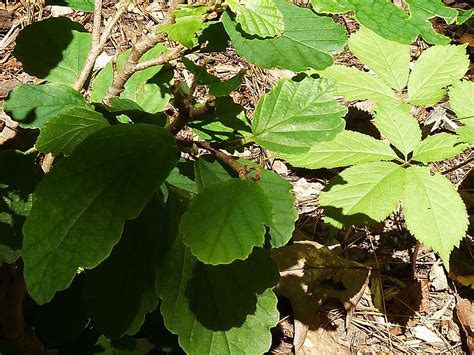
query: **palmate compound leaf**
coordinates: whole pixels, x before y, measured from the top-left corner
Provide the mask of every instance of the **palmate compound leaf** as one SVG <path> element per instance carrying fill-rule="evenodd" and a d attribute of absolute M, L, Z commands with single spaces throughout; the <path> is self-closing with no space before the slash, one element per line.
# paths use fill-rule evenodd
<path fill-rule="evenodd" d="M 291 184 L 277 174 L 261 168 L 261 175 L 258 184 L 266 194 L 271 203 L 273 212 L 273 218 L 269 225 L 270 243 L 273 248 L 277 248 L 286 245 L 292 236 L 295 222 L 298 218 L 298 214 L 295 205 L 295 198 L 291 192 L 292 188 Z M 206 187 L 219 182 L 231 179 L 229 174 L 217 161 L 209 162 L 203 159 L 199 159 L 195 164 L 195 172 L 196 182 L 200 190 Z M 249 166 L 256 166 L 257 164 L 240 158 L 239 162 Z"/>
<path fill-rule="evenodd" d="M 446 93 L 445 87 L 453 83 L 464 76 L 469 67 L 469 59 L 466 53 L 466 45 L 454 46 L 456 45 L 448 45 L 446 46 L 437 46 L 431 47 L 424 51 L 416 62 L 411 73 L 408 84 L 408 90 L 409 100 L 411 104 L 422 106 L 434 104 L 440 101 Z"/>
<path fill-rule="evenodd" d="M 467 145 L 462 143 L 459 137 L 455 135 L 447 133 L 439 133 L 428 137 L 416 145 L 413 153 L 412 160 L 423 162 L 432 162 L 439 161 L 450 158 L 460 153 L 467 148 Z"/>
<path fill-rule="evenodd" d="M 237 259 L 246 259 L 255 247 L 263 246 L 265 237 L 265 225 L 271 224 L 273 212 L 271 203 L 262 189 L 257 183 L 250 180 L 229 179 L 206 187 L 191 201 L 188 211 L 184 214 L 180 226 L 180 231 L 184 237 L 184 243 L 189 246 L 192 252 L 200 261 L 213 265 L 230 263 Z"/>
<path fill-rule="evenodd" d="M 433 28 L 429 20 L 431 17 L 443 17 L 448 23 L 452 23 L 458 15 L 457 10 L 444 6 L 440 0 L 406 0 L 405 2 L 409 5 L 410 15 L 406 13 L 400 8 L 388 1 L 384 0 L 310 0 L 316 12 L 323 13 L 344 13 L 350 11 L 354 12 L 357 20 L 364 26 L 375 32 L 385 38 L 405 44 L 410 44 L 420 35 L 428 42 L 434 44 L 448 44 L 450 39 L 438 33 Z"/>
<path fill-rule="evenodd" d="M 101 333 L 112 339 L 121 337 L 125 334 L 136 334 L 145 320 L 145 314 L 155 310 L 159 300 L 155 285 L 158 275 L 161 271 L 161 262 L 166 252 L 166 247 L 168 236 L 169 215 L 163 203 L 155 195 L 135 220 L 126 222 L 122 238 L 113 248 L 110 256 L 95 268 L 87 272 L 85 291 L 84 295 L 87 313 L 94 322 L 94 327 L 101 331 Z"/>
<path fill-rule="evenodd" d="M 49 301 L 57 290 L 65 289 L 71 282 L 79 267 L 92 268 L 96 266 L 108 256 L 112 248 L 119 240 L 126 220 L 136 218 L 155 192 L 164 181 L 177 162 L 177 150 L 173 137 L 164 129 L 154 125 L 140 124 L 128 125 L 124 124 L 106 127 L 88 137 L 78 145 L 69 158 L 58 162 L 54 168 L 41 182 L 34 193 L 33 206 L 23 228 L 24 237 L 23 252 L 25 267 L 25 279 L 29 293 L 37 303 L 42 304 Z"/>
<path fill-rule="evenodd" d="M 443 261 L 446 268 L 449 268 L 449 256 L 451 251 L 465 236 L 468 225 L 468 217 L 465 206 L 461 198 L 449 180 L 439 174 L 431 175 L 429 168 L 412 166 L 406 170 L 406 181 L 402 199 L 406 222 L 409 230 L 415 238 L 438 253 Z"/>
<path fill-rule="evenodd" d="M 10 113 L 13 118 L 24 128 L 42 128 L 45 123 L 62 112 L 74 108 L 81 107 L 88 108 L 83 96 L 77 91 L 65 85 L 56 83 L 48 83 L 43 85 L 25 84 L 18 87 L 11 92 L 9 97 L 4 104 L 4 110 Z"/>
<path fill-rule="evenodd" d="M 284 19 L 284 31 L 281 36 L 273 38 L 263 39 L 248 35 L 241 31 L 238 24 L 232 20 L 228 13 L 223 14 L 222 21 L 236 51 L 242 56 L 256 65 L 266 68 L 279 67 L 297 72 L 305 71 L 307 68 L 324 69 L 333 63 L 332 55 L 341 52 L 346 42 L 346 37 L 344 28 L 334 22 L 331 18 L 317 15 L 313 11 L 296 6 L 284 0 L 274 0 Z"/>
<path fill-rule="evenodd" d="M 402 197 L 405 181 L 405 170 L 401 166 L 391 162 L 371 162 L 363 164 L 356 165 L 345 170 L 332 180 L 330 184 L 321 192 L 319 200 L 320 206 L 324 208 L 325 215 L 329 217 L 328 222 L 337 226 L 354 224 L 359 225 L 375 222 L 380 222 L 394 210 Z"/>
<path fill-rule="evenodd" d="M 335 84 L 334 95 L 339 95 L 349 100 L 371 100 L 380 101 L 387 100 L 394 101 L 395 99 L 394 91 L 380 79 L 366 72 L 364 72 L 352 67 L 348 67 L 341 65 L 333 65 L 320 72 L 319 70 L 318 74 L 325 78 L 331 79 Z"/>
<path fill-rule="evenodd" d="M 421 131 L 417 119 L 410 114 L 411 106 L 405 104 L 394 102 L 383 102 L 385 103 L 380 103 L 375 106 L 375 124 L 382 135 L 389 140 L 391 144 L 395 147 L 407 158 L 408 154 L 412 152 L 417 144 L 421 141 Z"/>
<path fill-rule="evenodd" d="M 120 94 L 120 99 L 127 99 L 133 101 L 140 106 L 141 109 L 147 112 L 154 113 L 163 111 L 170 100 L 170 89 L 173 73 L 164 66 L 156 66 L 134 73 L 127 82 L 124 87 L 124 91 Z M 99 73 L 92 82 L 91 102 L 102 102 L 103 98 L 112 84 L 114 76 L 114 64 L 110 61 Z M 165 46 L 159 44 L 150 50 L 141 58 L 141 62 L 155 58 L 168 51 Z M 117 70 L 121 69 L 131 52 L 129 50 L 120 54 L 115 63 Z"/>
<path fill-rule="evenodd" d="M 285 28 L 283 16 L 278 8 L 272 0 L 226 0 L 226 2 L 231 9 L 236 15 L 236 21 L 240 24 L 243 31 L 248 34 L 263 37 L 274 37 L 282 34 Z"/>
<path fill-rule="evenodd" d="M 377 75 L 380 78 L 393 89 L 400 91 L 404 89 L 408 80 L 410 57 L 410 49 L 409 45 L 405 45 L 385 39 L 363 26 L 359 31 L 351 35 L 348 44 L 351 51 L 354 54 L 365 64 L 371 68 Z"/>
<path fill-rule="evenodd" d="M 345 130 L 340 133 L 332 140 L 313 145 L 308 152 L 294 155 L 280 154 L 279 155 L 294 166 L 312 169 L 342 167 L 357 164 L 383 160 L 393 160 L 398 158 L 395 152 L 385 143 L 370 136 L 361 133 Z"/>
<path fill-rule="evenodd" d="M 252 125 L 253 137 L 256 143 L 276 153 L 294 154 L 307 152 L 314 143 L 333 139 L 336 135 L 344 129 L 345 122 L 343 118 L 348 110 L 338 103 L 333 97 L 334 86 L 326 79 L 314 79 L 308 77 L 299 82 L 286 79 L 281 80 L 269 93 L 260 99 L 254 114 Z"/>
<path fill-rule="evenodd" d="M 108 122 L 100 113 L 86 108 L 77 107 L 60 113 L 47 122 L 41 130 L 37 141 L 35 145 L 40 152 L 56 155 L 63 153 L 69 156 L 79 143 L 83 141 L 86 137 L 102 128 L 109 126 Z"/>
<path fill-rule="evenodd" d="M 179 335 L 179 343 L 187 354 L 214 354 L 218 355 L 233 354 L 257 354 L 266 352 L 272 343 L 270 330 L 278 321 L 277 300 L 271 288 L 277 283 L 278 277 L 277 267 L 266 250 L 256 249 L 246 261 L 236 261 L 231 264 L 214 266 L 201 263 L 192 254 L 188 248 L 184 246 L 179 236 L 175 241 L 165 261 L 161 278 L 157 283 L 157 288 L 162 300 L 161 310 L 167 329 Z"/>
<path fill-rule="evenodd" d="M 57 17 L 33 23 L 24 28 L 20 33 L 17 39 L 14 54 L 16 58 L 22 62 L 24 70 L 29 74 L 53 82 L 62 83 L 71 86 L 73 85 L 82 67 L 91 46 L 91 34 L 86 31 L 83 26 L 65 17 Z"/>

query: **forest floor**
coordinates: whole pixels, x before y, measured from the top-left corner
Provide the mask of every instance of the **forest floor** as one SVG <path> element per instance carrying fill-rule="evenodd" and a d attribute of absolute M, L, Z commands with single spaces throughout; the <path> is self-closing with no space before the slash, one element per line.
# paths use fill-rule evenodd
<path fill-rule="evenodd" d="M 382 223 L 368 228 L 352 228 L 341 231 L 331 230 L 322 220 L 322 213 L 317 203 L 319 193 L 339 170 L 314 170 L 294 169 L 283 161 L 269 158 L 267 152 L 257 146 L 242 153 L 248 158 L 265 163 L 265 167 L 278 173 L 292 183 L 299 215 L 293 242 L 328 246 L 333 254 L 345 260 L 371 266 L 372 270 L 362 284 L 358 293 L 344 305 L 328 298 L 315 313 L 310 324 L 302 325 L 294 321 L 295 312 L 304 310 L 305 305 L 291 305 L 281 297 L 281 320 L 275 331 L 272 353 L 292 353 L 294 343 L 301 345 L 300 354 L 393 353 L 467 353 L 474 350 L 474 289 L 461 283 L 473 286 L 474 270 L 474 240 L 471 235 L 466 237 L 461 248 L 454 251 L 449 276 L 437 255 L 422 246 L 415 252 L 415 239 L 407 233 L 403 218 L 403 212 L 400 208 Z M 21 63 L 13 56 L 16 35 L 28 24 L 52 16 L 68 16 L 91 30 L 92 15 L 61 8 L 43 6 L 40 1 L 15 1 L 3 0 L 0 6 L 0 105 L 12 89 L 23 83 L 38 83 L 42 81 L 23 72 Z M 234 100 L 245 108 L 250 119 L 259 98 L 271 89 L 281 77 L 292 76 L 291 72 L 276 69 L 264 70 L 251 65 L 230 49 L 223 53 L 193 54 L 191 60 L 205 64 L 217 76 L 224 79 L 244 70 L 246 74 L 240 89 L 233 94 Z M 137 0 L 120 22 L 100 60 L 110 59 L 117 53 L 129 48 L 139 34 L 152 30 L 163 17 L 160 1 Z M 452 159 L 435 164 L 432 168 L 448 176 L 464 197 L 467 206 L 472 210 L 474 206 L 474 152 L 468 150 Z M 450 125 L 453 115 L 447 102 L 417 111 L 416 116 L 424 129 L 435 131 L 452 131 Z M 347 103 L 354 107 L 347 118 L 347 128 L 377 135 L 366 107 L 357 103 Z M 466 43 L 472 59 L 474 52 L 474 34 L 467 26 L 446 25 L 440 21 L 435 23 L 437 29 L 453 39 L 454 44 Z M 344 52 L 335 59 L 340 64 L 362 68 L 362 64 L 348 52 Z M 354 32 L 358 26 L 351 16 L 335 16 L 336 21 L 344 25 L 349 33 Z M 13 123 L 4 118 L 0 123 L 0 141 L 8 139 Z M 416 59 L 427 46 L 421 39 L 412 46 L 412 60 Z M 341 279 L 354 277 L 355 267 L 350 263 L 341 273 Z M 334 299 L 341 300 L 337 283 L 323 286 L 332 288 Z M 470 6 L 468 0 L 460 1 L 444 1 L 452 6 Z M 113 1 L 106 1 L 105 17 L 113 13 Z M 185 80 L 190 76 L 183 67 L 178 76 Z M 466 79 L 471 80 L 474 72 L 472 64 Z M 317 303 L 321 299 L 313 298 L 312 302 Z M 303 7 L 308 1 L 299 1 Z"/>

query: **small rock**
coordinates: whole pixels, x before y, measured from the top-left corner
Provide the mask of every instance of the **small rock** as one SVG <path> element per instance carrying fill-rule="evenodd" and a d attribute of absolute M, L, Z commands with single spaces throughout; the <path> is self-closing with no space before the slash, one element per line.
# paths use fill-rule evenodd
<path fill-rule="evenodd" d="M 53 17 L 59 17 L 68 15 L 74 12 L 74 11 L 72 8 L 63 6 L 52 5 L 50 9 L 51 15 Z"/>

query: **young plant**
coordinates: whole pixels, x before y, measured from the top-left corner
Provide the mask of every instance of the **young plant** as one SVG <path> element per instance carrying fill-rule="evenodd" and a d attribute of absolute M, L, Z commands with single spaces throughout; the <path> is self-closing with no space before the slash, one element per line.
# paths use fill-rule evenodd
<path fill-rule="evenodd" d="M 347 130 L 337 135 L 334 140 L 314 144 L 307 153 L 296 155 L 280 155 L 295 166 L 317 169 L 351 166 L 338 175 L 320 195 L 320 205 L 324 208 L 327 221 L 337 227 L 383 221 L 402 201 L 405 219 L 409 230 L 417 239 L 437 252 L 448 268 L 450 252 L 465 235 L 468 224 L 468 216 L 462 199 L 449 181 L 439 173 L 431 173 L 429 163 L 450 158 L 468 148 L 465 137 L 447 133 L 438 133 L 422 138 L 422 132 L 416 119 L 410 114 L 412 105 L 435 105 L 446 95 L 446 87 L 451 85 L 450 94 L 453 108 L 459 118 L 469 122 L 472 111 L 467 99 L 473 83 L 460 81 L 470 65 L 464 46 L 434 46 L 423 52 L 409 73 L 410 51 L 409 46 L 390 41 L 365 28 L 361 29 L 351 36 L 348 43 L 351 51 L 376 74 L 375 75 L 337 64 L 317 73 L 335 82 L 335 94 L 350 100 L 374 100 L 374 123 L 385 139 L 379 140 L 364 134 Z M 466 130 L 469 125 L 459 128 Z"/>

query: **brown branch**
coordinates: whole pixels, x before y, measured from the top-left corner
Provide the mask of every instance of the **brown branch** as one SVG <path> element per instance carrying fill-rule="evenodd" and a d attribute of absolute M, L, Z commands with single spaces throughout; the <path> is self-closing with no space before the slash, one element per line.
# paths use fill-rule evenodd
<path fill-rule="evenodd" d="M 108 91 L 104 97 L 103 102 L 107 104 L 111 98 L 119 96 L 123 90 L 125 84 L 132 75 L 137 71 L 136 67 L 143 55 L 158 44 L 166 39 L 166 33 L 152 33 L 154 34 L 144 35 L 140 40 L 140 41 L 133 46 L 130 54 L 123 66 L 117 75 Z M 169 24 L 174 22 L 175 18 L 172 12 L 183 0 L 171 0 L 167 15 L 161 25 Z"/>
<path fill-rule="evenodd" d="M 159 57 L 144 61 L 136 64 L 135 69 L 135 71 L 139 71 L 147 69 L 154 66 L 161 65 L 162 65 L 180 57 L 182 53 L 187 48 L 182 45 L 178 45 L 178 46 L 174 48 L 168 53 L 164 53 L 159 56 Z"/>
<path fill-rule="evenodd" d="M 102 52 L 106 43 L 107 42 L 114 27 L 121 17 L 126 11 L 131 0 L 121 0 L 118 5 L 118 8 L 113 17 L 108 22 L 101 35 L 102 9 L 102 0 L 95 0 L 95 4 L 92 35 L 92 41 L 91 48 L 74 85 L 74 90 L 80 91 L 84 86 L 91 72 L 98 57 Z"/>

